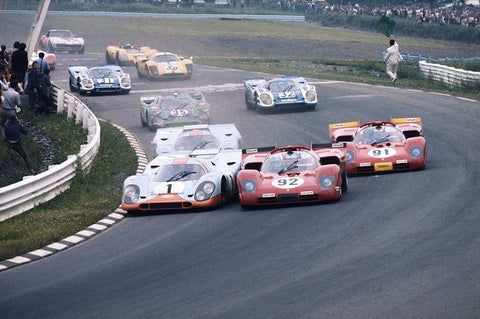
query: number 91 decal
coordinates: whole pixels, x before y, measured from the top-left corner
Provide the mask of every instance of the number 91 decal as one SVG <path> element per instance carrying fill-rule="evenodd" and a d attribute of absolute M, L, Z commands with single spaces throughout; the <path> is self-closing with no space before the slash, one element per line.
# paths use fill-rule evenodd
<path fill-rule="evenodd" d="M 275 188 L 288 189 L 295 188 L 301 186 L 304 182 L 304 180 L 300 178 L 296 177 L 281 177 L 283 178 L 279 178 L 272 181 L 272 186 L 277 187 Z"/>
<path fill-rule="evenodd" d="M 377 158 L 387 158 L 396 155 L 396 151 L 394 149 L 388 148 L 377 148 L 369 151 L 368 154 L 370 157 Z"/>

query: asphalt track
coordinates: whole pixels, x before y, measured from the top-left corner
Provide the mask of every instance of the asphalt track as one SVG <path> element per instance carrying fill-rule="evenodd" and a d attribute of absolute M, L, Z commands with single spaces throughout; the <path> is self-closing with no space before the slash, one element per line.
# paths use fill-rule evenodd
<path fill-rule="evenodd" d="M 214 211 L 130 217 L 95 238 L 56 255 L 0 273 L 0 318 L 375 318 L 478 318 L 480 314 L 480 168 L 479 126 L 480 106 L 478 102 L 420 91 L 338 82 L 318 81 L 317 88 L 320 100 L 317 110 L 312 112 L 261 114 L 245 110 L 242 80 L 253 73 L 196 66 L 193 78 L 187 81 L 151 82 L 137 79 L 133 66 L 125 69 L 132 74 L 134 86 L 130 95 L 86 97 L 87 102 L 98 117 L 118 123 L 137 136 L 151 157 L 150 142 L 154 134 L 141 127 L 139 117 L 139 96 L 157 91 L 201 87 L 211 105 L 214 123 L 235 123 L 242 134 L 245 147 L 322 142 L 328 141 L 328 124 L 356 120 L 364 121 L 417 116 L 423 120 L 428 152 L 427 169 L 419 171 L 349 178 L 349 191 L 338 203 L 242 211 L 237 201 Z M 66 64 L 103 64 L 103 54 L 88 53 L 83 56 L 58 54 L 60 64 L 54 75 L 57 84 L 66 87 Z"/>

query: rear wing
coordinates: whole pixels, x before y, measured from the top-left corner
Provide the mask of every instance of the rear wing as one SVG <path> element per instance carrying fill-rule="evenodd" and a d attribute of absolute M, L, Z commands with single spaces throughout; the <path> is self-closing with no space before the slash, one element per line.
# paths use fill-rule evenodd
<path fill-rule="evenodd" d="M 312 150 L 319 156 L 321 165 L 333 164 L 340 165 L 345 161 L 345 154 L 343 150 L 346 148 L 346 143 L 326 143 L 324 144 L 312 144 L 310 148 Z M 261 167 L 266 157 L 274 150 L 279 147 L 273 146 L 267 146 L 269 147 L 252 148 L 242 149 L 242 169 L 249 169 L 260 170 Z M 305 149 L 309 149 L 306 146 Z"/>
<path fill-rule="evenodd" d="M 304 77 L 295 75 L 286 75 L 288 76 L 283 76 L 282 78 L 291 80 L 303 85 L 306 85 L 307 83 Z"/>
<path fill-rule="evenodd" d="M 358 121 L 350 122 L 331 124 L 329 126 L 329 133 L 330 139 L 333 143 L 344 142 L 348 142 L 353 141 L 353 138 L 356 131 L 360 126 L 359 120 Z"/>
<path fill-rule="evenodd" d="M 154 95 L 150 96 L 144 96 L 140 97 L 140 103 L 144 105 L 151 105 L 156 103 L 157 101 L 161 96 L 157 95 Z"/>
<path fill-rule="evenodd" d="M 402 132 L 407 139 L 410 138 L 419 136 L 423 136 L 423 131 L 421 119 L 420 117 L 414 117 L 412 118 L 392 118 L 391 117 L 390 122 L 396 125 Z"/>

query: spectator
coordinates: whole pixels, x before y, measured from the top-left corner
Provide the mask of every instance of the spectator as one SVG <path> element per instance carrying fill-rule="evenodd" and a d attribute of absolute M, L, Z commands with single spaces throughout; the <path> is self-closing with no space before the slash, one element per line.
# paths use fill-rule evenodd
<path fill-rule="evenodd" d="M 391 39 L 389 43 L 390 43 L 390 47 L 386 49 L 386 54 L 384 60 L 386 63 L 386 72 L 392 80 L 392 84 L 396 82 L 397 76 L 398 65 L 403 59 L 399 51 L 399 47 L 395 40 Z"/>
<path fill-rule="evenodd" d="M 37 61 L 34 61 L 30 70 L 28 71 L 26 79 L 25 91 L 29 97 L 29 105 L 32 110 L 36 110 L 36 105 L 38 101 L 38 95 L 40 91 L 39 76 L 39 72 L 38 68 L 39 66 Z"/>
<path fill-rule="evenodd" d="M 16 112 L 18 107 L 20 103 L 20 95 L 15 89 L 18 85 L 17 79 L 11 79 L 8 87 L 6 87 L 3 81 L 0 81 L 3 91 L 3 96 L 4 100 L 1 114 L 0 115 L 0 136 L 3 141 L 4 135 L 5 123 L 9 120 L 16 116 Z"/>
<path fill-rule="evenodd" d="M 3 73 L 8 73 L 8 67 L 10 63 L 10 55 L 6 49 L 6 47 L 5 45 L 1 45 L 0 48 L 1 48 L 0 53 L 0 72 Z"/>
<path fill-rule="evenodd" d="M 15 151 L 21 156 L 32 175 L 37 175 L 33 168 L 32 162 L 26 152 L 21 141 L 21 134 L 27 134 L 27 129 L 21 124 L 16 116 L 9 119 L 6 124 L 5 129 L 5 139 L 8 145 L 9 149 L 13 149 Z"/>
<path fill-rule="evenodd" d="M 39 72 L 41 73 L 45 73 L 46 70 L 50 71 L 50 67 L 47 61 L 45 59 L 44 61 L 45 54 L 44 52 L 40 52 L 38 55 L 39 57 L 36 61 L 38 62 L 39 68 Z"/>
<path fill-rule="evenodd" d="M 25 50 L 26 46 L 24 43 L 20 43 L 17 51 L 13 52 L 11 59 L 11 66 L 13 75 L 17 80 L 18 82 L 23 84 L 25 79 L 25 73 L 27 72 L 28 66 L 28 56 L 26 51 Z"/>
<path fill-rule="evenodd" d="M 40 91 L 38 97 L 38 112 L 46 114 L 47 116 L 50 111 L 51 99 L 50 100 L 51 92 L 51 83 L 49 75 L 51 70 L 47 69 L 43 73 L 39 73 L 39 81 Z"/>

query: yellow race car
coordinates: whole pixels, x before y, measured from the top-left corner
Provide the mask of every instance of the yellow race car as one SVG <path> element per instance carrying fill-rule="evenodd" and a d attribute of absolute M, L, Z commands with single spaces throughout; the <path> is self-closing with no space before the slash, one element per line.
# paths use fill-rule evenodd
<path fill-rule="evenodd" d="M 127 44 L 125 45 L 111 45 L 107 46 L 106 51 L 106 60 L 107 64 L 130 65 L 136 65 L 138 61 L 143 59 L 147 59 L 158 51 L 147 46 L 143 46 Z"/>
<path fill-rule="evenodd" d="M 185 78 L 190 79 L 193 72 L 193 63 L 192 58 L 188 59 L 173 53 L 165 52 L 160 52 L 153 55 L 148 59 L 139 60 L 136 66 L 139 79 L 145 77 L 150 80 L 172 78 Z"/>

